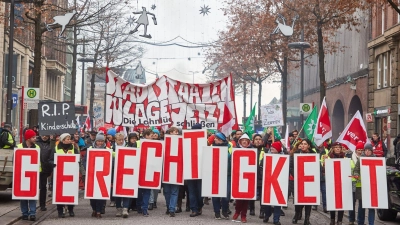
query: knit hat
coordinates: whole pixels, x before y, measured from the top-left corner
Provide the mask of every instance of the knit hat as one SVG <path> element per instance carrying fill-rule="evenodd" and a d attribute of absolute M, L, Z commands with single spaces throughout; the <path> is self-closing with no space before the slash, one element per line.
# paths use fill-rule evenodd
<path fill-rule="evenodd" d="M 364 149 L 364 143 L 361 141 L 359 141 L 356 146 L 356 150 L 359 149 Z"/>
<path fill-rule="evenodd" d="M 35 131 L 31 130 L 33 129 L 29 129 L 25 131 L 24 138 L 26 140 L 30 139 L 34 137 L 36 137 L 36 135 Z"/>
<path fill-rule="evenodd" d="M 226 137 L 223 133 L 219 132 L 218 131 L 215 135 L 217 138 L 225 142 L 226 141 Z"/>
<path fill-rule="evenodd" d="M 273 143 L 272 142 L 271 147 L 273 147 L 275 149 L 280 153 L 282 150 L 282 145 L 280 141 L 278 141 Z"/>
<path fill-rule="evenodd" d="M 369 143 L 366 143 L 364 146 L 364 150 L 368 150 L 366 149 L 370 150 L 373 150 L 373 146 Z"/>
<path fill-rule="evenodd" d="M 343 145 L 339 142 L 336 142 L 332 144 L 331 147 L 337 146 L 341 146 Z"/>
<path fill-rule="evenodd" d="M 60 141 L 63 141 L 65 138 L 69 136 L 71 139 L 71 135 L 68 133 L 64 133 L 60 135 Z"/>
<path fill-rule="evenodd" d="M 96 136 L 95 142 L 96 141 L 105 141 L 105 138 L 103 134 L 102 133 L 98 133 Z"/>
<path fill-rule="evenodd" d="M 115 128 L 111 128 L 107 131 L 107 135 L 111 135 L 113 138 L 116 134 L 117 133 Z"/>
<path fill-rule="evenodd" d="M 215 136 L 215 134 L 211 134 L 213 135 L 209 135 L 211 136 L 207 138 L 209 139 L 207 140 L 209 145 L 210 145 L 214 142 Z"/>
<path fill-rule="evenodd" d="M 156 135 L 160 136 L 160 131 L 157 129 L 153 129 L 153 133 L 158 134 Z"/>
<path fill-rule="evenodd" d="M 105 127 L 100 127 L 98 130 L 98 132 L 102 132 L 104 134 L 108 133 L 107 132 Z"/>
<path fill-rule="evenodd" d="M 194 125 L 190 128 L 193 130 L 196 129 L 202 129 L 202 125 L 198 123 Z"/>
<path fill-rule="evenodd" d="M 11 129 L 12 128 L 11 124 L 4 124 L 4 128 L 10 128 Z"/>

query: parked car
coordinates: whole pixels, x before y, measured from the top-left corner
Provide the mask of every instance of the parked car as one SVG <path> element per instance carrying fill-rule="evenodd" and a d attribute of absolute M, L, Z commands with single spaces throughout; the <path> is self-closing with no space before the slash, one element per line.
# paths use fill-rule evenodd
<path fill-rule="evenodd" d="M 385 221 L 392 221 L 396 219 L 397 217 L 398 212 L 400 212 L 400 174 L 399 165 L 395 163 L 395 159 L 393 158 L 388 158 L 387 161 L 387 174 L 386 172 L 387 179 L 388 201 L 388 209 L 377 209 L 377 213 L 380 220 Z"/>

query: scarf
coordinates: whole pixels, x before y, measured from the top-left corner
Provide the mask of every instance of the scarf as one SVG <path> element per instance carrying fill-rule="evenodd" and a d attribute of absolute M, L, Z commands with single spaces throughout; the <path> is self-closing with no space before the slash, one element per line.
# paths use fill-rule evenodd
<path fill-rule="evenodd" d="M 355 165 L 356 163 L 357 165 L 357 162 L 359 158 L 357 155 L 356 151 L 354 151 L 352 155 L 352 159 Z"/>

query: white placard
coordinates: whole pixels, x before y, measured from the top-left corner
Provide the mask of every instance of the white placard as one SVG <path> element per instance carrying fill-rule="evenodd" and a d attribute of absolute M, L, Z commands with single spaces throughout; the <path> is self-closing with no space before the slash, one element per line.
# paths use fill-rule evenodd
<path fill-rule="evenodd" d="M 257 149 L 233 148 L 232 156 L 231 169 L 231 198 L 235 199 L 256 200 L 257 176 L 258 161 L 257 156 Z"/>
<path fill-rule="evenodd" d="M 141 145 L 139 179 L 138 183 L 140 188 L 153 189 L 161 189 L 161 183 L 163 164 L 163 157 L 164 141 L 147 140 L 145 139 L 141 141 Z"/>
<path fill-rule="evenodd" d="M 294 154 L 294 193 L 296 193 L 294 197 L 294 205 L 320 205 L 320 167 L 319 154 Z"/>
<path fill-rule="evenodd" d="M 261 205 L 283 206 L 287 206 L 288 196 L 288 188 L 289 182 L 288 178 L 289 174 L 289 156 L 280 154 L 264 154 L 263 165 L 263 180 L 261 200 Z"/>
<path fill-rule="evenodd" d="M 184 149 L 183 153 L 184 159 L 184 180 L 197 179 L 201 179 L 202 177 L 201 171 L 202 171 L 201 167 L 202 163 L 202 148 L 207 146 L 207 132 L 204 128 L 203 130 L 183 130 L 183 149 Z"/>
<path fill-rule="evenodd" d="M 13 176 L 13 180 L 12 199 L 17 200 L 39 200 L 39 179 L 40 157 L 40 149 L 32 148 L 28 148 L 18 149 L 18 148 L 14 150 Z"/>
<path fill-rule="evenodd" d="M 114 175 L 114 179 L 113 183 L 114 185 L 113 192 L 113 196 L 118 197 L 124 197 L 137 198 L 138 194 L 138 185 L 140 162 L 140 150 L 137 148 L 122 147 L 118 146 L 116 150 L 115 156 Z"/>
<path fill-rule="evenodd" d="M 228 147 L 214 146 L 207 147 L 203 147 L 203 155 L 202 170 L 202 174 L 207 174 L 207 176 L 203 176 L 202 181 L 202 196 L 211 197 L 227 197 L 227 185 L 228 151 Z"/>
<path fill-rule="evenodd" d="M 345 158 L 341 159 L 325 159 L 325 173 L 326 193 L 331 193 L 326 195 L 326 202 L 328 211 L 343 210 L 353 210 L 352 180 L 351 177 L 351 165 L 350 158 Z"/>
<path fill-rule="evenodd" d="M 53 172 L 53 193 L 52 204 L 74 205 L 78 205 L 79 191 L 79 164 L 80 154 L 54 154 L 54 162 L 56 166 Z"/>
<path fill-rule="evenodd" d="M 360 167 L 362 198 L 362 204 L 363 208 L 388 209 L 388 196 L 387 187 L 386 166 L 385 157 L 360 157 Z"/>
<path fill-rule="evenodd" d="M 283 126 L 284 124 L 283 120 L 282 105 L 280 104 L 268 104 L 270 105 L 265 105 L 261 106 L 261 115 L 263 127 L 270 127 Z"/>
<path fill-rule="evenodd" d="M 162 182 L 164 183 L 180 185 L 184 185 L 183 168 L 183 140 L 182 136 L 178 135 L 165 135 L 164 141 L 165 147 L 164 158 L 163 177 Z"/>
<path fill-rule="evenodd" d="M 112 149 L 99 149 L 89 148 L 87 151 L 86 176 L 85 187 L 85 199 L 99 199 L 106 200 L 110 199 L 111 178 L 112 160 Z"/>

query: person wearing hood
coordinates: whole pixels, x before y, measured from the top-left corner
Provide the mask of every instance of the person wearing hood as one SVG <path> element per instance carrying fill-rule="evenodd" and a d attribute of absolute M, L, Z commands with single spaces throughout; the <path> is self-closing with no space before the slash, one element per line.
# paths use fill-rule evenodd
<path fill-rule="evenodd" d="M 359 157 L 361 157 L 362 154 L 364 150 L 364 143 L 361 141 L 359 141 L 356 146 L 356 149 L 349 158 L 351 159 L 351 174 L 354 174 L 354 169 L 356 164 L 357 164 Z M 353 210 L 350 210 L 349 213 L 349 225 L 354 225 L 355 223 L 355 209 L 356 197 L 355 199 L 356 184 L 357 180 L 354 178 L 352 178 L 352 184 L 353 206 Z"/>
<path fill-rule="evenodd" d="M 105 213 L 104 208 L 105 203 L 106 205 L 106 200 L 98 199 L 90 199 L 90 204 L 92 209 L 92 213 L 91 216 L 94 217 L 99 218 L 99 219 L 103 217 L 100 215 Z M 104 149 L 108 149 L 106 146 L 104 133 L 103 135 L 101 132 L 97 134 L 95 140 L 90 148 Z"/>
<path fill-rule="evenodd" d="M 289 174 L 295 179 L 294 174 L 294 155 L 297 154 L 315 154 L 317 153 L 312 150 L 312 144 L 310 140 L 308 139 L 304 139 L 300 141 L 299 149 L 292 152 L 291 153 L 289 170 Z M 295 205 L 295 215 L 292 220 L 293 225 L 298 223 L 296 222 L 301 219 L 302 215 L 302 211 L 304 207 L 305 209 L 305 214 L 304 225 L 310 225 L 310 223 L 311 205 Z"/>
<path fill-rule="evenodd" d="M 360 159 L 359 161 L 358 159 L 353 172 L 353 178 L 357 179 L 356 180 L 356 187 L 355 198 L 359 200 L 358 212 L 358 216 L 357 221 L 359 225 L 363 225 L 365 220 L 365 210 L 362 206 L 362 202 L 361 177 L 362 177 L 360 171 Z M 360 158 L 365 157 L 377 157 L 374 153 L 373 147 L 370 143 L 366 143 L 364 146 L 364 152 L 360 157 Z M 375 220 L 375 209 L 368 209 L 368 223 L 369 225 L 373 225 Z"/>
<path fill-rule="evenodd" d="M 322 171 L 325 171 L 325 163 L 326 159 L 338 159 L 345 158 L 345 154 L 342 150 L 342 147 L 340 143 L 339 142 L 334 142 L 336 143 L 332 144 L 332 147 L 328 154 L 323 155 L 321 165 L 322 163 Z M 342 211 L 337 211 L 338 215 L 337 221 L 336 225 L 341 225 L 342 223 L 344 212 L 344 211 L 340 210 Z M 331 220 L 330 225 L 335 225 L 335 223 L 336 211 L 330 211 L 330 218 Z"/>
<path fill-rule="evenodd" d="M 281 225 L 280 221 L 280 217 L 282 214 L 282 210 L 281 206 L 273 206 L 267 205 L 263 207 L 264 213 L 263 223 L 268 223 L 270 217 L 273 215 L 273 224 L 276 225 Z M 280 141 L 279 141 L 272 143 L 268 153 L 266 154 L 282 154 L 282 145 Z M 263 157 L 258 161 L 260 161 L 258 169 L 258 176 L 262 176 L 260 177 L 262 178 L 264 170 L 263 167 Z M 261 200 L 260 203 L 261 205 Z"/>
<path fill-rule="evenodd" d="M 195 179 L 191 180 L 186 180 L 187 183 L 189 195 L 190 209 L 192 212 L 189 217 L 194 217 L 198 216 L 202 214 L 203 200 L 201 193 L 202 180 L 200 179 Z M 201 129 L 202 129 L 202 125 L 200 124 L 196 124 L 191 127 L 192 130 Z"/>
<path fill-rule="evenodd" d="M 64 133 L 60 135 L 59 143 L 55 146 L 53 153 L 60 154 L 79 154 L 79 150 L 75 148 L 74 147 L 71 141 L 71 135 L 67 133 Z M 65 216 L 64 212 L 64 208 L 66 205 L 58 204 L 57 205 L 58 217 L 60 218 L 64 218 Z M 74 206 L 72 205 L 67 205 L 68 211 L 71 218 L 75 216 L 74 211 Z M 55 169 L 56 165 L 54 163 L 54 154 L 51 154 L 49 161 L 49 162 L 53 164 Z M 86 174 L 83 171 L 82 174 Z"/>
<path fill-rule="evenodd" d="M 149 210 L 153 210 L 153 208 L 157 208 L 157 202 L 159 190 L 157 189 L 153 189 L 150 194 L 149 206 L 148 208 Z M 152 139 L 155 140 L 160 140 L 160 131 L 157 129 L 153 129 L 153 134 Z"/>
<path fill-rule="evenodd" d="M 137 133 L 133 132 L 134 133 L 130 133 L 128 136 L 127 148 L 128 147 L 136 147 L 134 148 L 138 147 L 138 138 L 139 140 Z M 140 148 L 140 145 L 139 146 Z"/>
<path fill-rule="evenodd" d="M 238 218 L 240 214 L 241 217 L 241 222 L 243 223 L 247 223 L 247 211 L 249 203 L 249 200 L 236 200 L 235 211 L 235 212 L 232 218 L 235 222 Z M 238 148 L 251 148 L 251 143 L 249 137 L 245 132 L 239 139 L 237 145 Z"/>
<path fill-rule="evenodd" d="M 40 159 L 42 171 L 40 172 L 39 181 L 39 190 L 40 188 L 39 197 L 39 201 L 40 209 L 41 211 L 45 211 L 47 210 L 46 205 L 46 198 L 47 188 L 46 188 L 48 176 L 49 177 L 53 171 L 53 165 L 49 163 L 50 156 L 53 154 L 52 148 L 50 146 L 50 136 L 48 135 L 44 135 L 42 136 L 37 137 L 36 143 L 40 148 Z"/>
<path fill-rule="evenodd" d="M 387 148 L 385 144 L 381 139 L 378 133 L 375 133 L 372 135 L 371 144 L 373 147 L 373 154 L 377 157 L 386 157 L 387 153 Z"/>
<path fill-rule="evenodd" d="M 233 149 L 229 148 L 229 143 L 226 137 L 223 133 L 219 132 L 217 132 L 214 136 L 214 140 L 212 144 L 212 146 L 224 146 L 228 147 L 227 149 L 228 153 L 227 180 L 227 193 L 226 197 L 212 197 L 213 208 L 214 210 L 215 215 L 215 219 L 220 220 L 221 218 L 224 219 L 228 220 L 229 218 L 229 213 L 228 215 L 229 208 L 229 204 L 231 193 L 231 158 L 232 150 Z M 221 212 L 221 208 L 222 210 L 222 215 Z"/>

